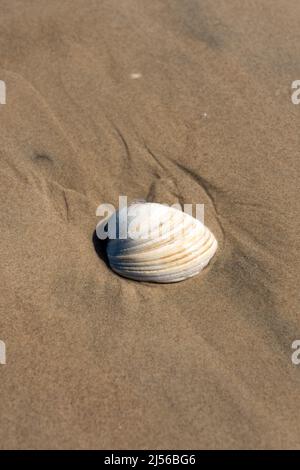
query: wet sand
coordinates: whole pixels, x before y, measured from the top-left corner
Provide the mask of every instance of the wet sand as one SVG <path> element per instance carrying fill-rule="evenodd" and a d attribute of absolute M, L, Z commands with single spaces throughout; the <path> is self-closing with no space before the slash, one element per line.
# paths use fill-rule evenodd
<path fill-rule="evenodd" d="M 7 365 L 0 365 L 0 448 L 23 448 L 132 449 L 300 448 L 300 413 L 299 409 L 300 367 L 291 363 L 291 342 L 300 338 L 299 309 L 299 129 L 300 107 L 291 103 L 291 82 L 300 78 L 300 3 L 296 0 L 255 0 L 247 3 L 236 0 L 109 0 L 0 1 L 0 77 L 7 85 L 6 105 L 0 105 L 1 244 L 0 249 L 0 336 L 7 348 Z M 97 206 L 102 203 L 118 204 L 119 195 L 165 203 L 205 203 L 205 222 L 215 234 L 220 246 L 214 262 L 203 274 L 182 283 L 165 285 L 140 283 L 120 278 L 111 271 L 93 243 Z"/>

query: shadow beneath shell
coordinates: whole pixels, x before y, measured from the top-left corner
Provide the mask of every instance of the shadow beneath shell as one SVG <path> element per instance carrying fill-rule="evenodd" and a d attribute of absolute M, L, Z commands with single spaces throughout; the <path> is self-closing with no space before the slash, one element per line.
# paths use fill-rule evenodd
<path fill-rule="evenodd" d="M 103 240 L 99 239 L 95 230 L 93 233 L 92 241 L 93 241 L 94 248 L 99 258 L 103 261 L 104 261 L 108 268 L 110 269 L 109 263 L 106 250 L 108 239 Z"/>

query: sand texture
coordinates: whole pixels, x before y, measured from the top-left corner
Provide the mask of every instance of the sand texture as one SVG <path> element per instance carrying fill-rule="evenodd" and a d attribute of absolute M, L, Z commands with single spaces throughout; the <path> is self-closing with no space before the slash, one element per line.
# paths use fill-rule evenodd
<path fill-rule="evenodd" d="M 300 367 L 291 363 L 291 342 L 300 338 L 299 307 L 299 179 L 300 153 L 299 130 L 300 108 L 291 103 L 291 82 L 300 78 L 300 4 L 298 0 L 150 0 L 0 0 L 0 79 L 6 82 L 8 100 L 0 108 L 1 243 L 0 248 L 0 338 L 7 346 L 7 365 L 0 365 L 0 448 L 74 449 L 129 449 L 300 448 Z M 205 222 L 219 240 L 219 249 L 214 261 L 202 275 L 178 284 L 144 284 L 124 279 L 111 272 L 93 239 L 97 219 L 95 210 L 100 203 L 118 204 L 119 195 L 165 203 L 205 203 Z"/>

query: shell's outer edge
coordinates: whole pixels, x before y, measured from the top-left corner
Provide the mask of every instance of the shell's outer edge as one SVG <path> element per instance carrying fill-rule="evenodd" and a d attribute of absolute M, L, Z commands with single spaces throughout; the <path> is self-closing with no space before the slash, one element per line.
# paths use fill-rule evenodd
<path fill-rule="evenodd" d="M 107 254 L 111 268 L 120 275 L 135 280 L 163 283 L 178 282 L 196 275 L 206 267 L 216 252 L 218 245 L 217 240 L 209 229 L 198 220 L 187 214 L 176 209 L 154 203 L 142 203 L 137 209 L 138 213 L 137 222 L 141 228 L 140 232 L 144 237 L 150 222 L 151 228 L 161 228 L 161 232 L 150 232 L 150 237 L 141 239 L 121 239 L 109 240 L 107 247 Z"/>

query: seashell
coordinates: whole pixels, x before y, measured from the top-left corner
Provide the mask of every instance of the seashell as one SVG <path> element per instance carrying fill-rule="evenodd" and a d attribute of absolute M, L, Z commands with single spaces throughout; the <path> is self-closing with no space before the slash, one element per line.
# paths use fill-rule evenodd
<path fill-rule="evenodd" d="M 123 276 L 134 280 L 164 283 L 178 282 L 196 275 L 207 265 L 217 250 L 217 241 L 211 231 L 199 220 L 180 210 L 157 203 L 136 203 L 116 213 L 116 218 L 118 234 L 118 238 L 109 240 L 107 246 L 107 253 L 110 266 L 114 271 Z M 121 239 L 122 224 L 127 218 L 127 226 Z"/>

